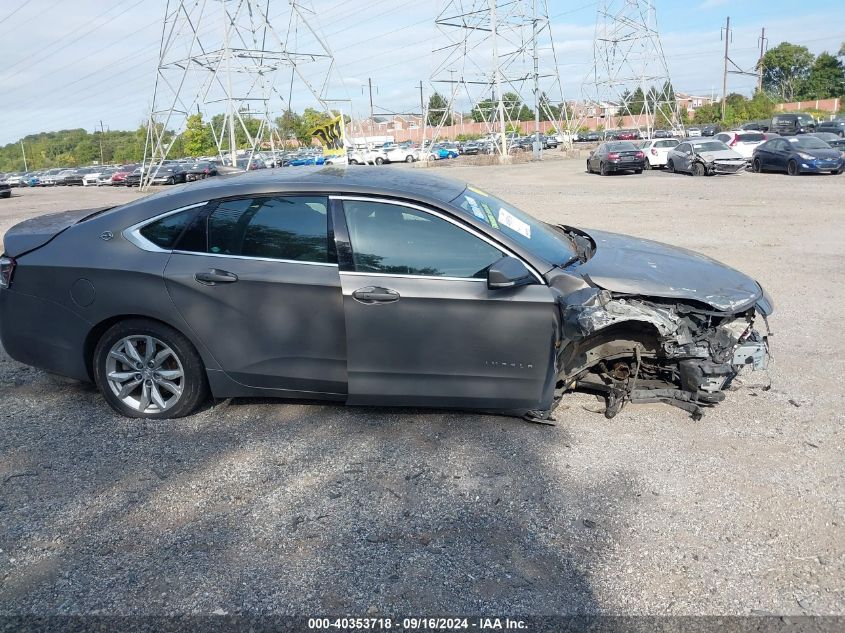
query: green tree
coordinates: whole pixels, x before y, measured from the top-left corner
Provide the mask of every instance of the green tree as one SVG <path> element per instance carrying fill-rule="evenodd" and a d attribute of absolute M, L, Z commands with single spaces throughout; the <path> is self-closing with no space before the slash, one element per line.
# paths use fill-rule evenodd
<path fill-rule="evenodd" d="M 824 99 L 841 96 L 845 96 L 845 67 L 836 57 L 824 51 L 818 56 L 813 64 L 808 77 L 800 92 L 800 99 Z"/>
<path fill-rule="evenodd" d="M 429 97 L 427 119 L 428 125 L 435 126 L 441 125 L 452 126 L 452 118 L 451 114 L 448 110 L 448 103 L 444 97 L 436 92 Z"/>
<path fill-rule="evenodd" d="M 185 154 L 196 157 L 216 153 L 216 149 L 213 140 L 209 126 L 204 125 L 201 114 L 197 113 L 188 117 L 185 130 L 182 135 L 182 141 Z"/>
<path fill-rule="evenodd" d="M 646 97 L 641 87 L 637 87 L 636 89 L 630 97 L 627 105 L 631 114 L 636 115 L 644 113 L 646 108 Z"/>
<path fill-rule="evenodd" d="M 845 57 L 845 42 L 843 42 L 839 50 L 838 55 L 840 57 Z"/>
<path fill-rule="evenodd" d="M 763 88 L 771 94 L 775 95 L 784 102 L 793 102 L 799 95 L 802 87 L 808 78 L 814 61 L 814 56 L 806 47 L 795 45 L 787 42 L 783 42 L 776 47 L 766 52 L 761 61 L 763 73 Z"/>

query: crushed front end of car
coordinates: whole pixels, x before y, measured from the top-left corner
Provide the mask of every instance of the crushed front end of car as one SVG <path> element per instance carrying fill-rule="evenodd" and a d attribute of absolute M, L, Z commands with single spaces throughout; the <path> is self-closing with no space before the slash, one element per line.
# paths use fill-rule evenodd
<path fill-rule="evenodd" d="M 569 390 L 583 390 L 603 395 L 606 401 L 605 416 L 611 419 L 627 404 L 663 402 L 686 410 L 696 419 L 701 419 L 705 409 L 724 400 L 726 390 L 742 371 L 766 370 L 769 360 L 769 332 L 767 318 L 772 311 L 772 303 L 762 290 L 753 303 L 717 310 L 695 301 L 653 298 L 616 293 L 591 286 L 560 297 L 563 342 L 558 355 L 558 391 L 560 395 Z"/>
<path fill-rule="evenodd" d="M 703 165 L 708 175 L 717 174 L 733 174 L 745 169 L 748 163 L 747 159 L 741 158 L 724 158 L 708 156 L 708 153 L 696 153 L 695 160 Z"/>

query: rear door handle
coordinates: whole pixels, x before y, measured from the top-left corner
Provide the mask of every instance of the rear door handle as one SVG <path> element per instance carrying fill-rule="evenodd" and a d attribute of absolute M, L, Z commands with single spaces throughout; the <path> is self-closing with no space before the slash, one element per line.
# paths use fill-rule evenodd
<path fill-rule="evenodd" d="M 380 287 L 364 287 L 353 292 L 352 297 L 356 300 L 364 304 L 387 303 L 396 301 L 401 297 L 397 291 Z"/>
<path fill-rule="evenodd" d="M 232 283 L 238 281 L 238 276 L 235 274 L 224 270 L 214 269 L 210 269 L 206 272 L 199 272 L 195 273 L 194 277 L 197 282 L 206 285 L 212 286 L 221 283 Z"/>

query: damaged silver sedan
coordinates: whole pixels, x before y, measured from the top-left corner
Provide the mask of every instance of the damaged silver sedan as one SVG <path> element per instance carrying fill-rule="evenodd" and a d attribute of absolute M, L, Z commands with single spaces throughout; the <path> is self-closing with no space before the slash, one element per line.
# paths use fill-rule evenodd
<path fill-rule="evenodd" d="M 740 372 L 767 367 L 767 319 L 772 303 L 754 279 L 702 255 L 638 238 L 541 222 L 481 189 L 416 171 L 324 167 L 264 171 L 188 184 L 114 208 L 71 211 L 28 220 L 7 232 L 0 267 L 0 338 L 7 353 L 20 362 L 96 384 L 115 411 L 135 418 L 174 418 L 193 413 L 206 398 L 257 396 L 337 401 L 351 405 L 421 406 L 481 410 L 546 421 L 566 392 L 579 389 L 601 394 L 610 418 L 627 403 L 666 402 L 698 416 L 723 399 L 725 390 Z"/>
<path fill-rule="evenodd" d="M 692 138 L 671 149 L 667 156 L 667 170 L 672 173 L 688 173 L 694 176 L 710 176 L 720 174 L 732 174 L 744 170 L 748 164 L 748 160 L 721 141 L 707 138 Z"/>

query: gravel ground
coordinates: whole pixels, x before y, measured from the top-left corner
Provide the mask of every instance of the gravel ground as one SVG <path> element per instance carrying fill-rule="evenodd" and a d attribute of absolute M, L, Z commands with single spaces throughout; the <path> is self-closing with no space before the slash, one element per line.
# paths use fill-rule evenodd
<path fill-rule="evenodd" d="M 0 354 L 0 613 L 52 614 L 323 613 L 440 614 L 447 612 L 499 614 L 845 614 L 845 536 L 843 532 L 843 315 L 845 304 L 843 197 L 845 178 L 741 174 L 732 177 L 696 178 L 660 173 L 602 178 L 585 174 L 581 160 L 492 167 L 448 166 L 441 172 L 472 182 L 548 220 L 654 238 L 704 252 L 756 276 L 775 298 L 773 366 L 768 375 L 752 374 L 699 423 L 668 405 L 629 407 L 611 421 L 592 411 L 597 401 L 582 395 L 566 397 L 551 427 L 506 418 L 439 411 L 359 408 L 252 400 L 221 403 L 180 421 L 138 422 L 115 416 L 93 388 L 27 368 Z M 62 209 L 120 203 L 140 195 L 135 190 L 23 190 L 0 202 L 0 231 L 31 215 Z"/>

